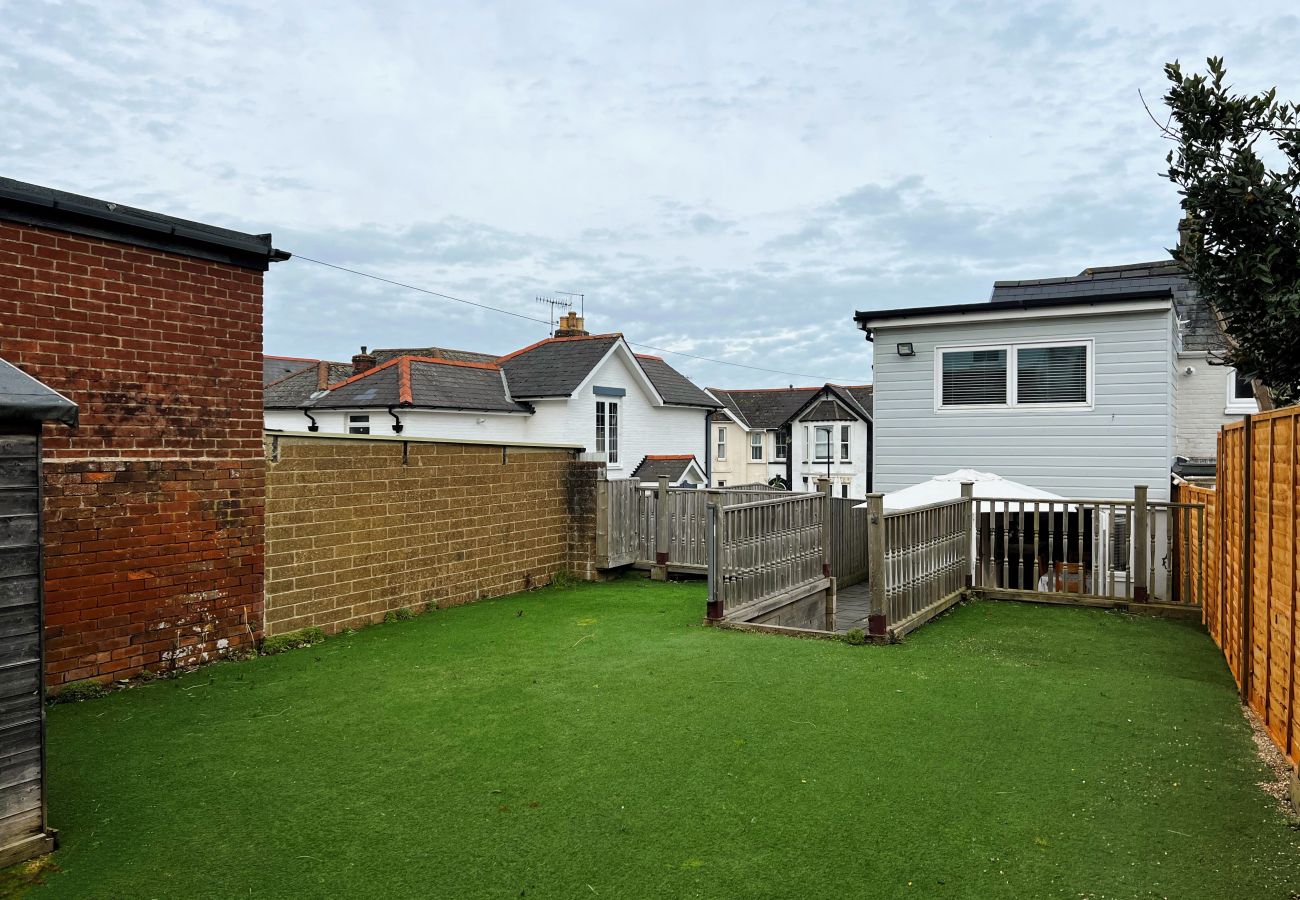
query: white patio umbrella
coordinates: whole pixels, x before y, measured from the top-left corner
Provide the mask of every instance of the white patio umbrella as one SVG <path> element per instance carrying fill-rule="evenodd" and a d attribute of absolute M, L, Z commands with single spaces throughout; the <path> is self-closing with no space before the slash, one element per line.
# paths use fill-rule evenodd
<path fill-rule="evenodd" d="M 1059 501 L 1065 499 L 1059 495 L 1004 478 L 994 473 L 988 473 L 970 469 L 961 469 L 884 495 L 884 506 L 886 510 L 897 510 L 908 509 L 946 501 L 960 499 L 962 482 L 973 482 L 974 497 L 1032 501 Z M 865 508 L 867 504 L 861 504 L 856 508 Z"/>

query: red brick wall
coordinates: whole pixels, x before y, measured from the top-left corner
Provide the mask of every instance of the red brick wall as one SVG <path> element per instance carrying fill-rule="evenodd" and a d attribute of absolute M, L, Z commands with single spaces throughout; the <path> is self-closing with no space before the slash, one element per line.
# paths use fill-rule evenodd
<path fill-rule="evenodd" d="M 0 355 L 80 404 L 82 425 L 75 433 L 57 425 L 45 427 L 46 595 L 47 681 L 52 685 L 89 677 L 114 678 L 214 658 L 259 637 L 262 619 L 263 520 L 265 492 L 261 397 L 262 276 L 260 271 L 0 221 Z"/>

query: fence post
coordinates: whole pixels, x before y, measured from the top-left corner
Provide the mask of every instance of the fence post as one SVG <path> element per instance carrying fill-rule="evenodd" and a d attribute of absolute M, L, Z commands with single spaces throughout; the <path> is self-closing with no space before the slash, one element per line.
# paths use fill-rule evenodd
<path fill-rule="evenodd" d="M 973 501 L 974 493 L 974 482 L 964 481 L 961 485 L 961 498 L 966 501 L 963 551 L 965 556 L 964 586 L 969 589 L 974 585 L 974 559 L 975 555 L 972 548 L 974 535 L 973 528 L 975 505 Z"/>
<path fill-rule="evenodd" d="M 668 508 L 669 494 L 668 489 L 669 477 L 659 475 L 656 493 L 656 519 L 655 552 L 654 564 L 651 569 L 651 580 L 666 581 L 668 576 L 669 549 L 672 523 Z"/>
<path fill-rule="evenodd" d="M 609 560 L 609 483 L 604 477 L 598 477 L 596 483 L 596 505 L 595 564 L 597 568 L 608 568 Z"/>
<path fill-rule="evenodd" d="M 886 548 L 883 494 L 874 493 L 867 495 L 868 567 L 870 595 L 868 621 L 868 631 L 871 636 L 882 637 L 887 636 L 886 579 L 885 562 Z"/>
<path fill-rule="evenodd" d="M 1252 670 L 1251 648 L 1252 644 L 1252 601 L 1253 597 L 1252 570 L 1253 551 L 1252 546 L 1253 504 L 1252 500 L 1253 480 L 1253 423 L 1251 414 L 1245 414 L 1244 419 L 1243 448 L 1242 523 L 1241 583 L 1241 612 L 1239 618 L 1241 629 L 1239 657 L 1241 669 L 1240 686 L 1240 702 L 1248 705 Z M 1260 710 L 1264 716 L 1268 710 Z M 1269 640 L 1271 636 L 1266 635 L 1264 639 Z"/>
<path fill-rule="evenodd" d="M 722 595 L 723 565 L 722 541 L 724 541 L 722 507 L 722 496 L 718 494 L 710 494 L 707 499 L 706 516 L 706 547 L 708 595 L 706 611 L 706 618 L 713 623 L 723 619 L 724 607 Z"/>
<path fill-rule="evenodd" d="M 823 577 L 831 577 L 833 564 L 834 524 L 833 503 L 833 484 L 829 478 L 821 478 L 818 483 L 820 491 L 823 495 L 823 525 L 822 529 L 823 549 Z"/>
<path fill-rule="evenodd" d="M 1135 602 L 1147 602 L 1149 594 L 1148 575 L 1149 522 L 1148 485 L 1134 485 L 1134 516 L 1132 540 L 1133 544 L 1133 580 L 1134 586 L 1133 597 Z M 1082 522 L 1082 511 L 1080 511 L 1080 522 Z"/>

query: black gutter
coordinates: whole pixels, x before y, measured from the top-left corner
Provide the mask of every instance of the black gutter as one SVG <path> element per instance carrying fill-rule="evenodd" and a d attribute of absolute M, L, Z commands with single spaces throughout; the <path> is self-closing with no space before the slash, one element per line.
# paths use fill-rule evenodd
<path fill-rule="evenodd" d="M 0 178 L 0 219 L 45 228 L 262 271 L 267 271 L 270 263 L 289 259 L 292 254 L 273 248 L 271 234 L 250 234 L 208 225 L 6 178 Z"/>
<path fill-rule="evenodd" d="M 935 315 L 962 315 L 977 313 L 1016 311 L 1073 306 L 1095 306 L 1123 302 L 1150 299 L 1172 299 L 1174 291 L 1170 288 L 1102 294 L 1080 294 L 1057 297 L 1024 298 L 976 303 L 954 304 L 873 311 L 855 311 L 854 318 L 857 328 L 867 333 L 867 340 L 874 340 L 874 334 L 866 323 Z"/>

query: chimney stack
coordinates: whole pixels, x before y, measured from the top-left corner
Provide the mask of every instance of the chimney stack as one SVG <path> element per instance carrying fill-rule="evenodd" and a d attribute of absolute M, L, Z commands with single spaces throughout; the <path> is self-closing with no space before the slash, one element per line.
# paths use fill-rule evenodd
<path fill-rule="evenodd" d="M 367 352 L 367 348 L 363 344 L 360 354 L 352 356 L 353 375 L 359 375 L 376 367 L 376 359 L 374 355 Z"/>
<path fill-rule="evenodd" d="M 329 380 L 329 363 L 323 359 L 317 362 L 317 391 L 323 390 L 328 386 Z"/>
<path fill-rule="evenodd" d="M 566 337 L 587 336 L 588 332 L 584 329 L 584 319 L 572 310 L 560 317 L 557 327 L 554 333 L 554 337 Z"/>

